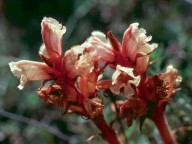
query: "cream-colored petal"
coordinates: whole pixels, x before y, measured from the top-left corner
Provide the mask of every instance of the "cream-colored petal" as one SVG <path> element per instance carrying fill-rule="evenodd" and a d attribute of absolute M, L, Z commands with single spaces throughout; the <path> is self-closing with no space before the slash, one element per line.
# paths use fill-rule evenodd
<path fill-rule="evenodd" d="M 180 85 L 179 84 L 182 82 L 182 78 L 178 73 L 177 69 L 172 66 L 174 65 L 171 65 L 167 66 L 165 75 L 165 79 L 170 82 L 175 83 L 175 85 L 176 87 Z"/>
<path fill-rule="evenodd" d="M 148 43 L 152 38 L 152 36 L 147 36 L 146 34 L 146 30 L 142 28 L 138 28 L 139 23 L 134 23 L 129 26 L 129 27 L 125 32 L 123 37 L 122 48 L 122 53 L 123 55 L 131 60 L 131 62 L 135 62 L 138 55 L 138 54 L 143 55 L 147 55 L 151 53 L 158 45 L 154 43 L 150 44 Z"/>
<path fill-rule="evenodd" d="M 88 53 L 83 54 L 85 55 L 80 56 L 79 60 L 77 62 L 76 61 L 75 68 L 83 74 L 84 73 L 89 73 L 93 71 L 94 67 L 94 60 L 92 56 Z"/>
<path fill-rule="evenodd" d="M 45 64 L 43 63 L 31 61 L 23 60 L 21 61 L 15 62 L 11 62 L 10 61 L 9 66 L 12 72 L 16 77 L 20 79 L 20 85 L 18 87 L 20 90 L 24 88 L 24 86 L 27 81 L 39 80 L 43 80 L 50 79 L 51 77 L 50 73 L 51 75 L 53 72 L 53 70 Z"/>
<path fill-rule="evenodd" d="M 81 45 L 86 49 L 86 53 L 87 52 L 92 56 L 95 61 L 100 61 L 98 60 L 105 62 L 113 62 L 115 59 L 115 55 L 108 39 L 107 39 L 105 34 L 101 32 L 97 31 L 93 31 L 91 34 L 91 36 Z"/>
<path fill-rule="evenodd" d="M 112 92 L 116 94 L 120 94 L 122 87 L 124 90 L 124 95 L 127 97 L 134 95 L 135 92 L 131 85 L 132 84 L 136 86 L 138 86 L 140 82 L 140 76 L 135 76 L 133 72 L 133 68 L 124 67 L 119 65 L 117 65 L 116 70 L 112 77 L 112 86 L 110 88 Z"/>
<path fill-rule="evenodd" d="M 45 44 L 43 43 L 40 47 L 39 51 L 39 55 L 42 55 L 46 57 L 50 57 L 49 56 L 46 50 Z"/>

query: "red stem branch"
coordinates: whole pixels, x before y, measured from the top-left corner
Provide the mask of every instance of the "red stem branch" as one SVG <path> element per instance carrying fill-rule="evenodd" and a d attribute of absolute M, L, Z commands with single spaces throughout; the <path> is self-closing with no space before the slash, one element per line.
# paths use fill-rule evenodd
<path fill-rule="evenodd" d="M 152 116 L 151 119 L 155 124 L 161 136 L 164 143 L 165 144 L 178 144 L 176 140 L 172 134 L 168 125 L 167 121 L 164 116 L 164 110 L 160 107 L 156 107 Z"/>
<path fill-rule="evenodd" d="M 102 135 L 103 139 L 104 139 L 110 144 L 120 144 L 120 142 L 116 134 L 112 128 L 108 126 L 106 122 L 103 117 L 103 115 L 100 115 L 100 116 L 94 119 L 93 120 L 93 121 L 98 128 L 102 133 Z"/>

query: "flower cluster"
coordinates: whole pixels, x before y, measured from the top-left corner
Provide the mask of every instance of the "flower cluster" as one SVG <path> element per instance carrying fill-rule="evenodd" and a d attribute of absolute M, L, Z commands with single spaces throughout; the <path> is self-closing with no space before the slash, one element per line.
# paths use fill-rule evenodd
<path fill-rule="evenodd" d="M 39 97 L 43 99 L 46 104 L 65 108 L 66 113 L 77 113 L 88 118 L 93 119 L 100 117 L 104 108 L 103 102 L 97 93 L 101 90 L 109 91 L 114 95 L 118 95 L 123 94 L 124 98 L 123 100 L 118 102 L 119 113 L 117 113 L 121 118 L 127 120 L 127 124 L 129 127 L 134 119 L 140 119 L 145 117 L 152 118 L 156 109 L 163 109 L 173 95 L 177 90 L 179 84 L 182 80 L 177 71 L 172 65 L 168 65 L 166 72 L 155 75 L 147 75 L 147 70 L 151 63 L 149 60 L 150 55 L 158 45 L 154 43 L 150 44 L 152 37 L 146 35 L 146 30 L 138 27 L 138 23 L 131 24 L 125 32 L 121 44 L 112 33 L 108 31 L 107 36 L 103 33 L 95 30 L 91 35 L 83 44 L 74 46 L 65 52 L 64 56 L 62 53 L 62 37 L 66 30 L 67 29 L 54 19 L 44 17 L 41 24 L 42 30 L 42 35 L 43 43 L 39 51 L 39 56 L 43 62 L 37 62 L 24 60 L 15 62 L 8 63 L 14 75 L 20 78 L 20 82 L 19 89 L 23 89 L 26 82 L 36 80 L 45 80 L 37 92 Z M 102 80 L 102 75 L 107 67 L 115 71 L 110 79 L 106 80 Z M 50 81 L 49 86 L 44 86 L 47 81 Z"/>

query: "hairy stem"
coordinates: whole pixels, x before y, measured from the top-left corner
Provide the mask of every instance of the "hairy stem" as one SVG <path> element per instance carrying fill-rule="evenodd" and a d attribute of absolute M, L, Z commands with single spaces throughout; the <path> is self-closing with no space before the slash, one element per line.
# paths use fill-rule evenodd
<path fill-rule="evenodd" d="M 98 118 L 93 119 L 93 121 L 97 127 L 102 133 L 102 135 L 103 139 L 104 139 L 110 144 L 120 144 L 120 142 L 116 134 L 112 128 L 108 126 L 105 120 L 104 119 L 102 114 L 97 117 Z"/>
<path fill-rule="evenodd" d="M 178 144 L 176 140 L 172 134 L 169 127 L 167 122 L 164 116 L 164 110 L 160 107 L 156 107 L 152 116 L 151 119 L 155 124 L 161 136 L 164 143 L 165 144 Z"/>

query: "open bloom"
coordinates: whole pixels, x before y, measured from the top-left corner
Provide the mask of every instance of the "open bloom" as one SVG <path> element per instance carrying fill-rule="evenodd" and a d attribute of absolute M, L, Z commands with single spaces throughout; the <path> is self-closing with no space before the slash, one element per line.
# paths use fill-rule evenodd
<path fill-rule="evenodd" d="M 151 76 L 147 77 L 147 78 L 144 84 L 145 85 L 144 89 L 146 89 L 145 92 L 142 97 L 143 98 L 147 101 L 150 102 L 157 102 L 162 100 L 167 102 L 176 91 L 177 90 L 179 85 L 182 80 L 181 76 L 180 76 L 175 68 L 174 69 L 172 65 L 169 65 L 167 68 L 165 73 L 157 74 L 159 75 Z"/>
<path fill-rule="evenodd" d="M 96 61 L 101 61 L 106 63 L 113 62 L 115 59 L 115 55 L 113 51 L 113 48 L 112 48 L 110 43 L 108 39 L 107 39 L 105 34 L 99 31 L 94 31 L 90 34 L 92 35 L 82 44 L 82 48 L 83 47 L 85 48 L 85 52 L 89 53 L 94 59 Z"/>
<path fill-rule="evenodd" d="M 44 62 L 37 62 L 24 60 L 16 62 L 13 62 L 9 63 L 10 68 L 14 75 L 20 78 L 20 83 L 19 88 L 22 89 L 27 81 L 38 80 L 47 80 L 54 79 L 62 81 L 68 81 L 71 79 L 73 79 L 79 75 L 78 71 L 75 67 L 75 63 L 76 61 L 83 52 L 80 46 L 76 46 L 69 51 L 62 57 L 62 37 L 65 32 L 66 32 L 66 28 L 60 24 L 59 23 L 59 22 L 54 19 L 45 17 L 42 21 L 41 25 L 42 29 L 41 33 L 42 33 L 43 42 L 44 42 L 40 48 L 39 53 L 39 54 L 41 58 Z"/>
<path fill-rule="evenodd" d="M 17 87 L 22 90 L 24 86 L 27 81 L 38 80 L 46 80 L 53 79 L 57 77 L 58 77 L 58 71 L 61 71 L 62 55 L 62 35 L 66 32 L 66 28 L 60 24 L 55 20 L 51 18 L 47 18 L 45 17 L 42 21 L 41 25 L 42 27 L 42 35 L 44 43 L 40 48 L 39 54 L 42 59 L 45 62 L 41 62 L 27 61 L 28 60 L 23 61 L 13 62 L 9 63 L 10 68 L 14 75 L 20 78 L 20 85 Z"/>
<path fill-rule="evenodd" d="M 62 56 L 62 35 L 66 32 L 66 28 L 60 24 L 55 19 L 49 18 L 44 17 L 41 23 L 42 31 L 41 30 L 43 41 L 44 42 L 40 48 L 39 52 L 40 58 L 45 62 L 38 62 L 23 60 L 17 62 L 13 62 L 9 63 L 10 68 L 14 75 L 20 78 L 20 84 L 17 88 L 22 89 L 27 81 L 40 80 L 46 80 L 44 81 L 52 80 L 55 82 L 48 87 L 41 87 L 38 91 L 38 95 L 43 99 L 44 99 L 47 104 L 56 105 L 61 105 L 65 107 L 67 103 L 73 102 L 77 101 L 77 94 L 75 90 L 75 79 L 79 74 L 78 70 L 75 67 L 75 63 L 83 51 L 82 51 L 80 46 L 76 46 L 65 54 L 66 55 Z M 65 90 L 62 88 L 65 87 Z"/>
<path fill-rule="evenodd" d="M 108 32 L 108 39 L 107 37 L 106 39 L 104 34 L 100 32 L 93 32 L 92 35 L 83 45 L 87 51 L 88 52 L 99 60 L 103 61 L 103 62 L 111 64 L 113 68 L 117 65 L 122 65 L 122 66 L 134 68 L 134 71 L 138 74 L 142 74 L 146 72 L 149 65 L 149 56 L 152 51 L 157 47 L 157 44 L 153 43 L 154 44 L 149 44 L 149 41 L 153 38 L 150 36 L 146 36 L 146 32 L 145 29 L 141 28 L 139 29 L 138 27 L 139 23 L 134 23 L 129 26 L 129 27 L 125 32 L 123 37 L 122 46 L 120 43 L 113 35 L 111 32 Z"/>
<path fill-rule="evenodd" d="M 41 23 L 42 31 L 42 38 L 44 43 L 40 46 L 39 55 L 43 62 L 38 62 L 23 60 L 17 62 L 13 62 L 9 63 L 10 68 L 14 75 L 20 78 L 20 82 L 19 89 L 23 89 L 24 86 L 27 81 L 40 80 L 44 80 L 43 85 L 46 81 L 53 80 L 51 84 L 47 87 L 41 86 L 38 91 L 38 96 L 44 100 L 46 104 L 66 108 L 66 112 L 74 112 L 79 113 L 90 118 L 94 118 L 101 113 L 104 107 L 101 99 L 99 99 L 96 93 L 98 92 L 97 86 L 97 82 L 99 79 L 99 77 L 103 71 L 98 67 L 98 63 L 93 59 L 95 58 L 88 53 L 85 53 L 85 48 L 79 45 L 74 46 L 70 49 L 62 56 L 62 37 L 66 30 L 67 29 L 54 19 L 44 17 Z"/>
<path fill-rule="evenodd" d="M 142 73 L 146 71 L 149 64 L 148 63 L 149 59 L 149 55 L 157 46 L 158 45 L 154 43 L 152 44 L 147 43 L 152 39 L 152 36 L 146 36 L 146 30 L 142 28 L 139 29 L 138 26 L 140 24 L 136 23 L 134 23 L 130 25 L 130 26 L 125 32 L 123 37 L 122 46 L 122 53 L 124 56 L 125 57 L 129 59 L 129 61 L 134 65 L 136 73 Z"/>
<path fill-rule="evenodd" d="M 177 69 L 174 68 L 173 65 L 169 65 L 168 67 L 167 65 L 166 72 L 160 75 L 160 77 L 163 81 L 164 80 L 165 85 L 167 83 L 169 85 L 169 89 L 167 91 L 167 98 L 171 98 L 176 91 L 179 90 L 178 87 L 181 82 L 182 82 L 182 78 L 178 73 Z"/>
<path fill-rule="evenodd" d="M 177 90 L 179 85 L 182 80 L 181 76 L 180 76 L 175 68 L 174 69 L 172 65 L 169 65 L 166 70 L 166 72 L 155 75 L 149 76 L 140 80 L 139 86 L 135 84 L 135 85 L 137 89 L 135 90 L 137 91 L 129 90 L 130 94 L 131 92 L 135 92 L 135 93 L 134 97 L 129 97 L 121 104 L 120 109 L 120 114 L 122 117 L 127 119 L 127 125 L 129 126 L 131 125 L 133 120 L 139 118 L 141 121 L 141 118 L 146 118 L 146 117 L 150 118 L 157 114 L 157 110 L 161 110 L 163 113 L 166 104 L 168 103 L 170 99 Z M 121 76 L 122 80 L 120 81 L 126 80 L 125 76 Z"/>
<path fill-rule="evenodd" d="M 119 65 L 117 65 L 116 70 L 112 77 L 112 86 L 110 88 L 112 92 L 116 94 L 120 94 L 120 93 L 122 89 L 124 94 L 127 98 L 135 94 L 136 92 L 135 88 L 139 85 L 140 80 L 140 76 L 135 76 L 133 72 L 133 69 L 131 68 L 123 67 Z"/>

